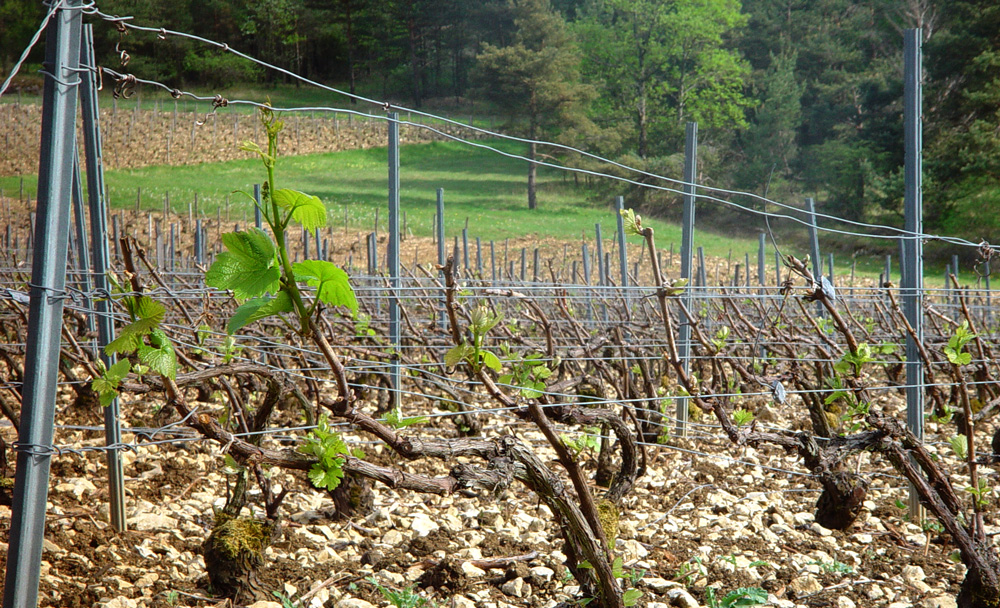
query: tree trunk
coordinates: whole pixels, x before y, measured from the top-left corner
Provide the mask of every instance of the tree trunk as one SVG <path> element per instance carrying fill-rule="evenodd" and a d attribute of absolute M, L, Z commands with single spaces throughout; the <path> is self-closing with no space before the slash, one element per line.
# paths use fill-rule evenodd
<path fill-rule="evenodd" d="M 343 5 L 345 13 L 345 22 L 347 49 L 347 56 L 349 80 L 349 91 L 351 95 L 351 103 L 356 104 L 358 100 L 354 97 L 356 84 L 355 63 L 355 41 L 353 31 L 352 8 L 351 0 L 343 0 Z"/>
<path fill-rule="evenodd" d="M 536 144 L 532 142 L 529 146 L 529 160 L 530 158 L 528 173 L 528 208 L 532 210 L 537 209 L 536 179 L 537 173 L 537 167 L 534 161 L 536 157 Z"/>
<path fill-rule="evenodd" d="M 528 196 L 528 208 L 532 210 L 537 208 L 536 188 L 537 166 L 535 161 L 537 151 L 535 142 L 537 138 L 538 122 L 536 103 L 532 95 L 529 106 L 530 121 L 529 132 L 529 138 L 532 142 L 529 145 Z"/>
<path fill-rule="evenodd" d="M 638 153 L 641 158 L 646 158 L 648 150 L 647 135 L 648 125 L 647 106 L 645 94 L 643 92 L 638 100 L 637 107 L 638 147 Z"/>
<path fill-rule="evenodd" d="M 413 97 L 413 102 L 417 108 L 421 107 L 422 103 L 421 81 L 422 81 L 420 60 L 418 54 L 418 45 L 420 36 L 419 29 L 414 18 L 410 17 L 407 21 L 407 26 L 409 41 L 409 55 L 411 67 L 411 93 Z"/>

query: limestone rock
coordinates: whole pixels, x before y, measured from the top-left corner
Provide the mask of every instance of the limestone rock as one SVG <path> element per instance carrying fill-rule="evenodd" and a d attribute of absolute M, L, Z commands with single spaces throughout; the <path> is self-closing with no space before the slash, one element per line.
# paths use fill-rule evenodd
<path fill-rule="evenodd" d="M 925 598 L 920 604 L 921 608 L 957 608 L 957 602 L 954 596 L 942 595 L 933 597 Z"/>
<path fill-rule="evenodd" d="M 523 578 L 518 577 L 504 583 L 501 587 L 501 591 L 506 595 L 520 598 L 530 595 L 530 586 L 526 584 Z"/>
<path fill-rule="evenodd" d="M 670 605 L 677 608 L 700 608 L 699 604 L 690 594 L 685 588 L 673 588 L 668 591 L 666 595 L 670 602 Z"/>
<path fill-rule="evenodd" d="M 799 597 L 821 591 L 823 587 L 814 575 L 809 574 L 799 577 L 791 581 L 788 586 L 790 590 L 794 592 Z"/>
<path fill-rule="evenodd" d="M 139 531 L 170 530 L 177 528 L 178 524 L 177 520 L 171 517 L 154 513 L 141 513 L 128 520 L 128 527 L 134 530 Z"/>
<path fill-rule="evenodd" d="M 340 600 L 335 604 L 335 608 L 375 608 L 374 605 L 364 600 L 356 598 L 345 598 Z"/>

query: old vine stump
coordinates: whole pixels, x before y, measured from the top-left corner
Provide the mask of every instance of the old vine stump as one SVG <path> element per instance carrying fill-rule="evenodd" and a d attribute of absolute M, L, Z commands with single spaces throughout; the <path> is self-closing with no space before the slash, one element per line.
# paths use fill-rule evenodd
<path fill-rule="evenodd" d="M 828 529 L 837 530 L 845 530 L 856 520 L 861 511 L 868 489 L 868 482 L 860 477 L 844 471 L 825 474 L 821 479 L 824 490 L 817 502 L 815 516 L 816 522 Z"/>
<path fill-rule="evenodd" d="M 251 518 L 227 518 L 223 516 L 203 545 L 203 551 L 206 568 L 214 593 L 230 598 L 236 605 L 246 605 L 262 599 L 271 599 L 267 589 L 260 580 L 259 575 L 264 565 L 264 551 L 270 544 L 277 530 L 277 524 L 273 521 L 264 521 Z"/>

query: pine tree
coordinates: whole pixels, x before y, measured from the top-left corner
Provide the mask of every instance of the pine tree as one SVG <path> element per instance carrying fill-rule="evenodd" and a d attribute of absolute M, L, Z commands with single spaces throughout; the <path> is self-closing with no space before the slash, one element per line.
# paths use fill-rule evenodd
<path fill-rule="evenodd" d="M 579 62 L 576 46 L 562 17 L 552 9 L 548 0 L 513 0 L 510 5 L 514 15 L 515 34 L 507 46 L 484 45 L 482 52 L 478 55 L 475 75 L 479 93 L 502 108 L 512 117 L 527 121 L 525 136 L 533 142 L 571 131 L 585 130 L 587 124 L 586 109 L 593 95 L 591 88 L 580 81 Z M 537 144 L 529 143 L 528 209 L 537 208 L 536 177 Z"/>

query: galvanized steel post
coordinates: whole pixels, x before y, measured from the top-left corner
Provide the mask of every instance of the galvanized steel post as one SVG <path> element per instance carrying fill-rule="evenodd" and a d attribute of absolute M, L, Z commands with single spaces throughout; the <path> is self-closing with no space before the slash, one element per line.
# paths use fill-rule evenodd
<path fill-rule="evenodd" d="M 806 205 L 809 218 L 810 255 L 811 259 L 813 276 L 817 286 L 818 287 L 822 278 L 822 263 L 820 257 L 820 253 L 818 239 L 818 230 L 814 199 L 812 198 L 806 198 Z M 818 302 L 816 304 L 817 316 L 824 316 L 824 312 L 822 304 Z"/>
<path fill-rule="evenodd" d="M 695 209 L 697 169 L 697 122 L 688 122 L 686 126 L 685 158 L 684 167 L 684 188 L 682 222 L 681 257 L 681 277 L 688 280 L 681 297 L 688 310 L 692 310 L 692 291 L 694 287 L 692 270 L 693 252 L 693 238 L 695 222 Z M 678 352 L 686 372 L 690 370 L 691 326 L 681 314 L 680 320 Z M 675 436 L 684 437 L 687 433 L 688 409 L 688 399 L 680 396 L 676 403 L 676 417 Z"/>
<path fill-rule="evenodd" d="M 918 340 L 922 340 L 923 313 L 922 308 L 923 275 L 922 242 L 919 236 L 922 231 L 922 141 L 921 29 L 909 29 L 904 32 L 904 224 L 907 233 L 904 248 L 906 267 L 903 279 L 901 296 L 904 315 L 915 330 Z M 918 350 L 918 341 L 908 334 L 906 344 L 906 377 L 907 423 L 910 430 L 919 440 L 923 439 L 923 369 Z M 923 519 L 923 509 L 915 490 L 911 485 L 909 496 L 909 510 L 914 522 Z"/>
<path fill-rule="evenodd" d="M 95 291 L 99 293 L 111 293 L 107 274 L 110 264 L 110 249 L 108 241 L 106 188 L 104 176 L 99 115 L 97 74 L 91 71 L 82 72 L 81 101 L 91 235 L 90 239 L 92 252 Z M 118 450 L 110 449 L 105 452 L 108 471 L 109 499 L 109 513 L 112 526 L 117 532 L 124 532 L 127 528 L 124 505 L 124 483 L 123 464 Z M 96 302 L 97 344 L 101 359 L 108 368 L 116 362 L 116 357 L 105 353 L 104 348 L 115 339 L 114 323 L 109 299 L 101 298 Z M 106 447 L 121 445 L 120 411 L 118 399 L 116 397 L 103 411 Z M 96 63 L 93 45 L 93 26 L 89 23 L 83 27 L 82 62 L 93 67 Z"/>
<path fill-rule="evenodd" d="M 444 190 L 438 187 L 436 194 L 436 215 L 437 245 L 438 265 L 443 267 L 446 263 L 444 237 L 445 239 L 444 222 L 444 203 L 443 198 Z M 446 308 L 444 302 L 444 297 L 442 294 L 442 302 L 439 314 L 439 326 L 443 329 L 447 327 L 446 316 Z M 443 270 L 440 274 L 442 284 L 444 284 Z"/>
<path fill-rule="evenodd" d="M 37 605 L 50 469 L 56 396 L 68 242 L 70 225 L 70 203 L 76 142 L 75 121 L 78 99 L 81 22 L 81 0 L 70 0 L 55 10 L 47 25 L 42 122 L 36 222 L 34 228 L 34 249 L 22 394 L 21 426 L 16 447 L 17 459 L 4 595 L 4 608 L 33 608 Z"/>
<path fill-rule="evenodd" d="M 621 196 L 616 196 L 615 205 L 617 220 L 617 232 L 619 244 L 619 260 L 621 281 L 620 285 L 626 302 L 626 310 L 628 310 L 628 289 L 629 285 L 628 276 L 628 270 L 627 249 L 624 226 L 624 219 L 622 215 L 624 208 L 624 198 Z"/>
<path fill-rule="evenodd" d="M 398 410 L 401 406 L 399 397 L 400 383 L 400 362 L 399 349 L 401 345 L 399 300 L 400 280 L 400 243 L 399 220 L 400 207 L 399 188 L 399 131 L 398 112 L 389 112 L 388 129 L 389 144 L 388 153 L 388 195 L 389 235 L 387 268 L 391 290 L 389 301 L 389 336 L 393 351 L 391 359 L 391 403 L 393 408 Z"/>

